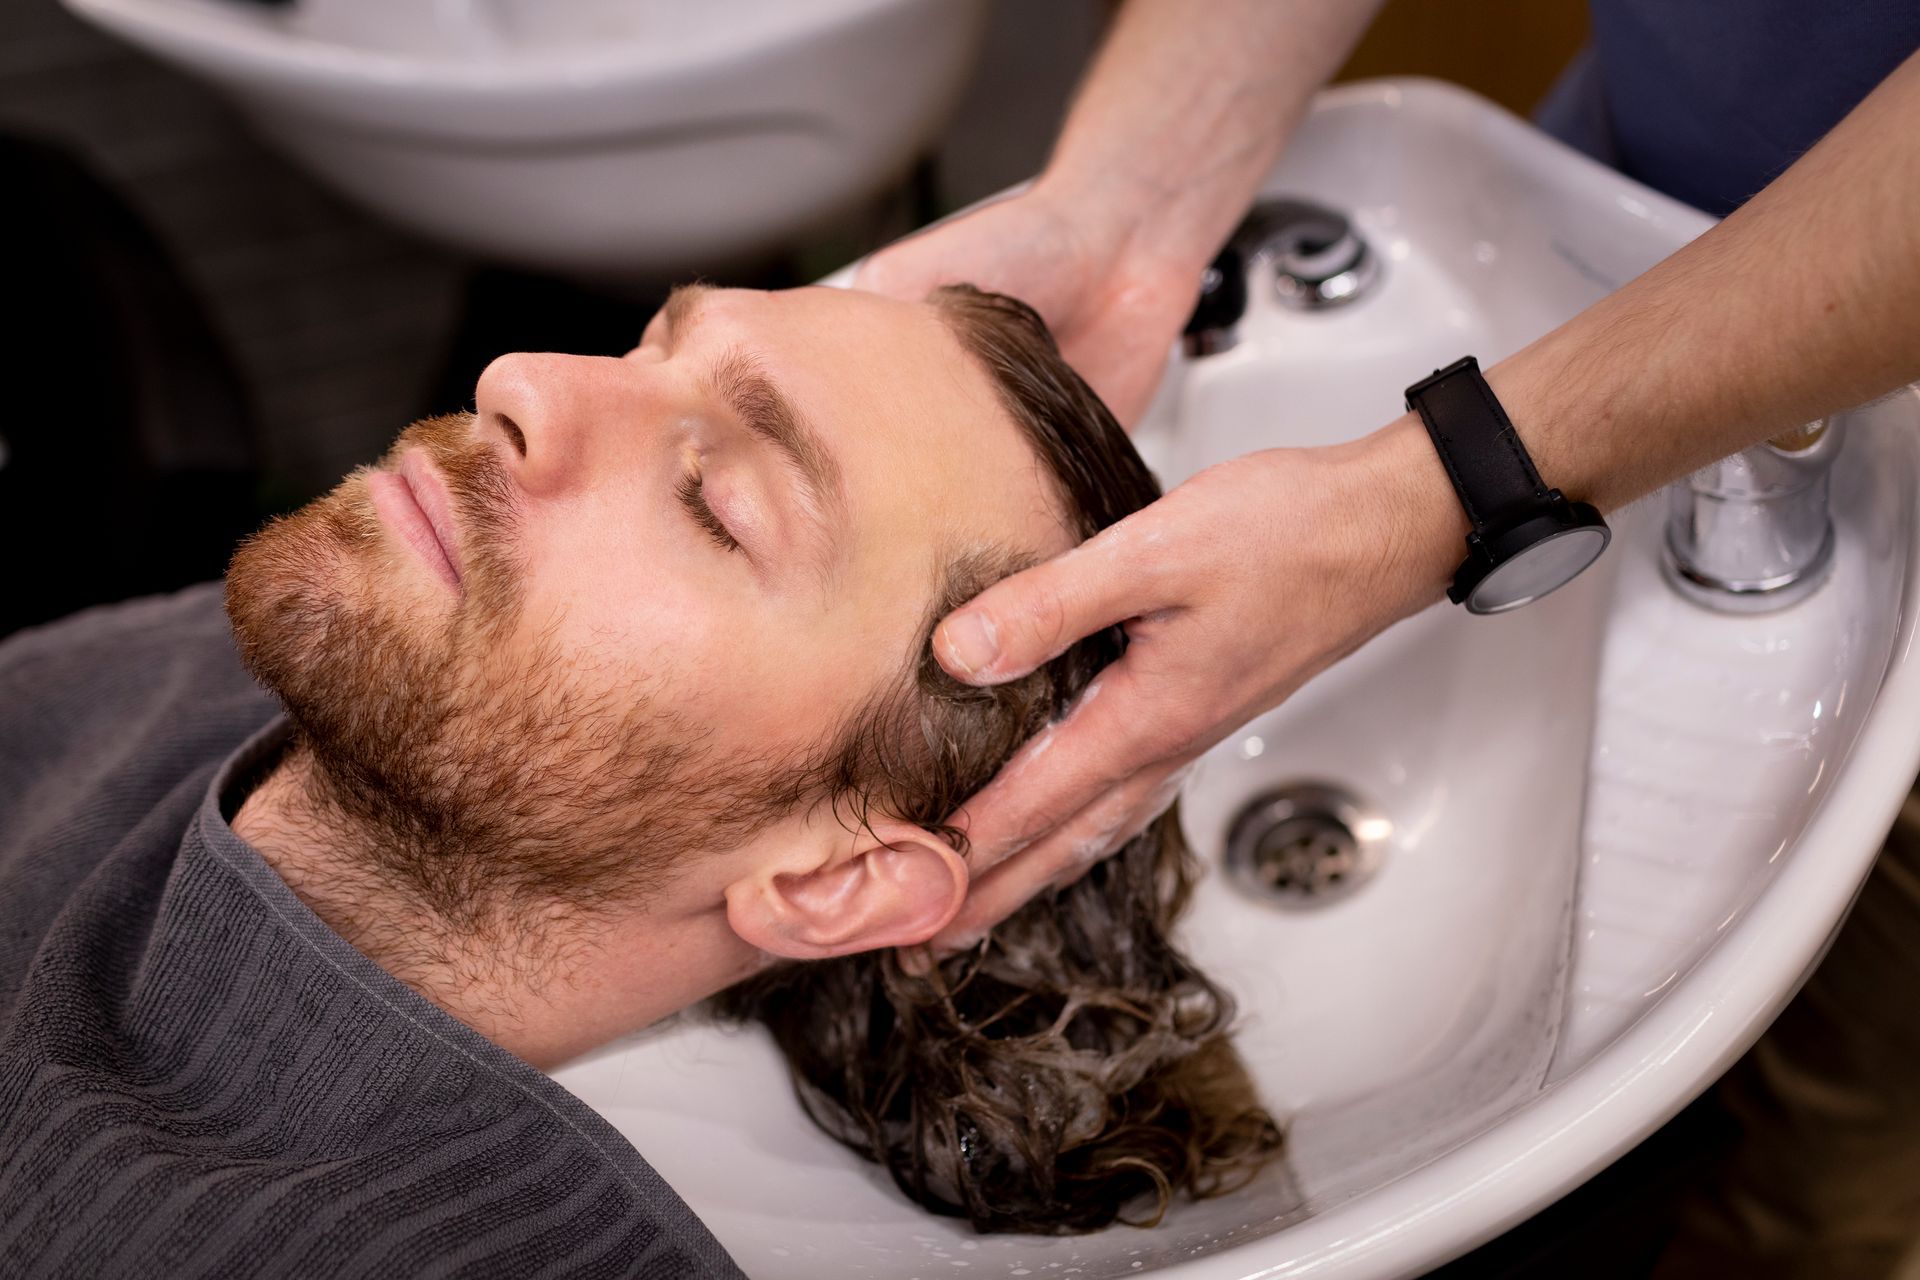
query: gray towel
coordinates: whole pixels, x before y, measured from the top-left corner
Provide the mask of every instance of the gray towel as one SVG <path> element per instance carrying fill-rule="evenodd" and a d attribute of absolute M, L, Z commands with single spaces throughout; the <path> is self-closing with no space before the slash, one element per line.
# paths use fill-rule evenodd
<path fill-rule="evenodd" d="M 614 1128 L 547 1077 L 417 995 L 334 934 L 227 825 L 236 797 L 285 736 L 274 705 L 238 667 L 216 585 L 84 614 L 0 644 L 0 1275 L 39 1277 L 733 1277 L 742 1274 L 698 1219 Z"/>

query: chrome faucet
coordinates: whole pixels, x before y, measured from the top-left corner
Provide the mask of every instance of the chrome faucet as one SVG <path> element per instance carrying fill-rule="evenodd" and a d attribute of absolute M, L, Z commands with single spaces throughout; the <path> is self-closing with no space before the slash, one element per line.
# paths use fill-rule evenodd
<path fill-rule="evenodd" d="M 1237 342 L 1237 329 L 1252 289 L 1270 287 L 1283 306 L 1306 311 L 1319 311 L 1356 301 L 1377 280 L 1380 263 L 1345 215 L 1324 206 L 1293 198 L 1275 198 L 1257 203 L 1203 276 L 1199 302 L 1184 331 L 1185 349 L 1190 358 L 1229 351 Z"/>
<path fill-rule="evenodd" d="M 1298 310 L 1317 311 L 1354 302 L 1372 285 L 1379 273 L 1379 261 L 1343 213 L 1302 200 L 1281 199 L 1258 204 L 1235 237 L 1256 274 L 1263 266 L 1272 273 L 1276 293 L 1282 303 Z"/>
<path fill-rule="evenodd" d="M 1832 567 L 1835 537 L 1829 506 L 1829 476 L 1844 437 L 1843 422 L 1836 416 L 1813 423 L 1716 462 L 1671 486 L 1663 566 L 1668 581 L 1686 598 L 1713 610 L 1742 613 L 1767 612 L 1797 603 L 1818 589 Z"/>

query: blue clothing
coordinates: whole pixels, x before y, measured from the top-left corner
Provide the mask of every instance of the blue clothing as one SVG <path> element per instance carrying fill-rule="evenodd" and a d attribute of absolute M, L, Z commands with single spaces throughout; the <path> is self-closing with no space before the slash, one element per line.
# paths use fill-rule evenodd
<path fill-rule="evenodd" d="M 1545 129 L 1651 187 L 1720 217 L 1756 193 L 1828 132 L 1883 79 L 1920 46 L 1920 0 L 1590 0 L 1592 43 L 1542 105 L 1537 119 Z"/>

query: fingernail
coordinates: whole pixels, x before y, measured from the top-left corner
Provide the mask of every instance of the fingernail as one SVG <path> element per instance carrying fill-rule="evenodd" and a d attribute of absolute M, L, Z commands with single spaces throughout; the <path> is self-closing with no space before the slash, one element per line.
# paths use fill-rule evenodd
<path fill-rule="evenodd" d="M 949 664 L 964 676 L 981 675 L 998 657 L 997 629 L 991 617 L 983 613 L 962 613 L 949 619 L 940 626 L 940 634 Z"/>

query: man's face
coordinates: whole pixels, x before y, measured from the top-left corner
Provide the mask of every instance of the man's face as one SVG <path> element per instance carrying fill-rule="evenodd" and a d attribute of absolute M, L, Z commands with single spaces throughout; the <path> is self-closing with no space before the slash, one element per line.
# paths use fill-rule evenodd
<path fill-rule="evenodd" d="M 451 900 L 473 876 L 525 892 L 594 892 L 720 837 L 764 795 L 754 785 L 831 740 L 848 718 L 908 669 L 942 568 L 958 552 L 1008 546 L 1045 556 L 1068 545 L 1047 476 L 980 370 L 932 307 L 816 287 L 788 292 L 684 291 L 650 324 L 639 346 L 621 359 L 527 354 L 499 358 L 481 377 L 474 413 L 415 425 L 381 463 L 244 546 L 229 576 L 229 606 L 249 666 L 285 700 L 344 801 L 399 833 L 396 857 L 461 856 L 441 868 Z"/>

